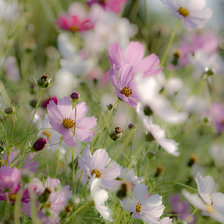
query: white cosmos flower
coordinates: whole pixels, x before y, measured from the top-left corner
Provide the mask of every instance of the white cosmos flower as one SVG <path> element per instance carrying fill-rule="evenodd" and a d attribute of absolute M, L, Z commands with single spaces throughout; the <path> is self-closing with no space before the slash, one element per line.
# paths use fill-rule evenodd
<path fill-rule="evenodd" d="M 172 224 L 172 219 L 171 219 L 167 217 L 164 218 L 160 220 L 160 224 Z M 150 224 L 150 223 L 149 222 L 149 224 Z"/>
<path fill-rule="evenodd" d="M 196 194 L 191 194 L 189 193 L 185 190 L 183 190 L 183 195 L 188 199 L 190 203 L 203 212 L 203 215 L 208 216 L 222 223 L 224 223 L 224 194 L 218 192 L 214 192 L 215 188 L 215 185 L 212 177 L 209 176 L 203 177 L 198 173 L 196 178 L 195 179 L 197 184 L 198 190 L 200 197 Z"/>
<path fill-rule="evenodd" d="M 151 117 L 145 117 L 143 120 L 143 124 L 147 131 L 151 134 L 153 138 L 157 143 L 158 144 L 170 154 L 175 155 L 173 156 L 177 156 L 179 155 L 178 148 L 178 143 L 171 139 L 167 139 L 165 135 L 165 130 L 162 129 L 159 125 L 155 124 L 153 124 L 152 119 Z"/>
<path fill-rule="evenodd" d="M 161 215 L 163 214 L 163 210 L 165 209 L 164 205 L 162 203 L 162 197 L 157 194 L 151 195 L 149 196 L 147 192 L 147 187 L 143 184 L 137 184 L 134 189 L 132 195 L 132 199 L 130 198 L 126 198 L 120 202 L 124 210 L 126 210 L 132 212 L 132 217 L 140 219 L 148 223 L 155 224 L 159 224 L 160 222 L 159 220 Z"/>
<path fill-rule="evenodd" d="M 177 112 L 173 109 L 169 103 L 159 92 L 162 88 L 161 82 L 157 81 L 155 77 L 144 77 L 140 74 L 136 76 L 135 80 L 136 84 L 136 88 L 140 99 L 140 102 L 143 104 L 140 106 L 138 106 L 137 113 L 141 116 L 139 117 L 144 117 L 144 110 L 145 106 L 147 106 L 151 109 L 153 113 L 165 121 L 171 123 L 175 124 L 184 122 L 187 118 L 187 113 L 181 112 Z"/>
<path fill-rule="evenodd" d="M 210 153 L 214 160 L 216 165 L 220 167 L 223 167 L 224 165 L 224 145 L 222 144 L 213 144 L 211 148 Z"/>
<path fill-rule="evenodd" d="M 101 183 L 101 179 L 97 178 L 91 178 L 90 184 L 90 188 L 91 196 L 94 202 L 95 207 L 100 214 L 104 219 L 109 221 L 113 221 L 111 213 L 111 210 L 104 204 L 108 199 L 108 192 L 105 190 L 100 188 Z"/>
<path fill-rule="evenodd" d="M 186 30 L 190 31 L 190 30 L 203 27 L 207 21 L 211 18 L 212 14 L 212 10 L 208 8 L 205 9 L 205 4 L 206 4 L 205 0 L 161 0 L 171 11 L 172 16 L 173 16 L 179 19 L 182 19 Z"/>

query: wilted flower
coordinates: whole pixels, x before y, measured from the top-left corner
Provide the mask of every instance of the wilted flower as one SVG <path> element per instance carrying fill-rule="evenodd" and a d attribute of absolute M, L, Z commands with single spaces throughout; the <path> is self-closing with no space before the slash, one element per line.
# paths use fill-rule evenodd
<path fill-rule="evenodd" d="M 72 102 L 66 97 L 62 99 L 58 99 L 58 103 L 56 105 L 53 100 L 49 102 L 47 108 L 49 115 L 50 123 L 53 128 L 59 133 L 62 135 L 65 143 L 70 146 L 74 146 L 76 145 L 76 141 L 75 137 L 77 137 L 80 141 L 87 142 L 91 141 L 94 135 L 94 131 L 88 130 L 92 128 L 96 125 L 96 118 L 94 117 L 85 117 L 88 111 L 88 107 L 85 102 L 78 103 L 76 106 L 76 109 L 72 107 Z M 75 127 L 75 132 L 74 130 Z"/>
<path fill-rule="evenodd" d="M 137 184 L 133 190 L 132 199 L 128 198 L 123 199 L 121 202 L 123 209 L 132 212 L 132 217 L 135 218 L 141 219 L 146 222 L 148 223 L 157 224 L 159 220 L 161 215 L 163 214 L 163 210 L 165 209 L 164 205 L 162 203 L 162 197 L 157 194 L 151 195 L 149 196 L 147 192 L 147 187 L 143 184 Z"/>
<path fill-rule="evenodd" d="M 205 0 L 199 0 L 195 1 L 193 0 L 185 0 L 181 1 L 177 0 L 160 0 L 165 4 L 166 4 L 169 9 L 171 10 L 172 16 L 179 18 L 177 19 L 182 19 L 185 27 L 188 31 L 194 29 L 198 28 L 202 28 L 209 19 L 211 18 L 212 14 L 212 10 L 208 8 L 205 9 Z"/>
<path fill-rule="evenodd" d="M 203 177 L 198 173 L 197 177 L 195 179 L 197 184 L 198 190 L 200 197 L 196 194 L 191 194 L 189 193 L 185 190 L 183 190 L 183 194 L 189 202 L 202 211 L 204 216 L 209 216 L 214 219 L 222 223 L 224 223 L 224 194 L 218 192 L 214 192 L 215 188 L 215 184 L 212 177 L 209 176 Z"/>
<path fill-rule="evenodd" d="M 97 178 L 92 178 L 90 184 L 90 188 L 91 196 L 94 202 L 94 205 L 97 210 L 104 219 L 109 221 L 113 221 L 112 219 L 111 210 L 104 204 L 108 199 L 108 192 L 105 190 L 100 188 L 101 183 L 101 179 Z"/>
<path fill-rule="evenodd" d="M 145 52 L 144 47 L 144 45 L 138 42 L 130 42 L 125 51 L 124 53 L 121 48 L 120 44 L 116 43 L 110 45 L 109 50 L 109 57 L 111 66 L 117 70 L 121 69 L 125 64 L 129 64 L 132 66 L 134 74 L 138 73 L 142 73 L 146 76 L 151 76 L 156 75 L 160 73 L 162 69 L 160 67 L 159 69 L 160 61 L 158 56 L 154 54 L 144 57 Z"/>
<path fill-rule="evenodd" d="M 108 154 L 105 149 L 99 149 L 95 151 L 93 155 L 91 155 L 89 147 L 86 147 L 83 152 L 82 156 L 79 157 L 79 164 L 80 168 L 84 171 L 86 175 L 90 177 L 94 176 L 101 179 L 101 184 L 104 188 L 109 189 L 116 189 L 118 185 L 118 181 L 114 179 L 117 178 L 120 174 L 120 169 L 119 165 L 114 162 L 109 158 Z"/>

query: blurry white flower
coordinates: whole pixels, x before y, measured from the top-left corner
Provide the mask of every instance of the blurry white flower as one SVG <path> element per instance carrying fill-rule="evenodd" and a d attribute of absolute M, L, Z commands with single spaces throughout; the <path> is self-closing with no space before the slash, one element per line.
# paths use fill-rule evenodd
<path fill-rule="evenodd" d="M 176 112 L 171 106 L 167 100 L 159 93 L 162 87 L 160 83 L 153 77 L 147 77 L 145 78 L 140 74 L 135 77 L 137 91 L 140 99 L 141 104 L 142 105 L 137 107 L 137 111 L 140 116 L 140 117 L 144 117 L 144 113 L 145 107 L 146 106 L 156 115 L 164 120 L 164 121 L 175 124 L 184 122 L 187 118 L 187 114 L 183 112 Z"/>
<path fill-rule="evenodd" d="M 164 218 L 160 220 L 160 224 L 172 224 L 172 219 L 171 219 L 167 217 Z"/>
<path fill-rule="evenodd" d="M 206 53 L 202 51 L 198 51 L 193 55 L 195 56 L 191 56 L 190 59 L 192 63 L 197 69 L 203 73 L 210 71 L 216 74 L 224 73 L 224 62 L 220 56 L 216 52 L 214 53 Z"/>
<path fill-rule="evenodd" d="M 175 77 L 171 77 L 173 78 L 168 79 L 165 87 L 166 91 L 170 97 L 171 96 L 172 96 L 178 93 L 183 87 L 183 81 L 179 78 Z"/>
<path fill-rule="evenodd" d="M 135 175 L 134 169 L 122 168 L 121 166 L 121 172 L 119 178 L 122 178 L 120 179 L 125 180 L 129 182 L 133 185 L 139 184 L 143 182 L 144 181 L 144 177 L 139 177 Z"/>
<path fill-rule="evenodd" d="M 175 156 L 177 156 L 179 155 L 178 148 L 178 143 L 173 140 L 169 139 L 166 138 L 165 134 L 165 130 L 162 129 L 159 125 L 155 124 L 152 123 L 152 118 L 150 117 L 145 117 L 143 120 L 143 124 L 147 131 L 152 135 L 153 139 L 154 140 L 164 149 L 169 153 Z"/>
<path fill-rule="evenodd" d="M 186 30 L 190 31 L 190 30 L 203 27 L 207 21 L 211 18 L 212 14 L 212 10 L 208 8 L 205 9 L 205 4 L 206 4 L 205 0 L 161 0 L 171 11 L 171 15 L 178 18 L 178 19 L 182 19 Z"/>
<path fill-rule="evenodd" d="M 11 56 L 7 58 L 5 62 L 5 67 L 6 73 L 7 75 L 10 80 L 15 82 L 19 80 L 20 78 L 19 70 L 17 65 L 16 58 L 13 56 Z"/>
<path fill-rule="evenodd" d="M 219 144 L 213 144 L 210 150 L 210 153 L 214 160 L 216 165 L 220 167 L 223 167 L 224 165 L 224 146 L 223 144 L 217 145 Z"/>
<path fill-rule="evenodd" d="M 197 177 L 195 179 L 197 184 L 198 190 L 200 197 L 196 194 L 191 194 L 189 193 L 185 190 L 183 190 L 183 194 L 189 201 L 193 205 L 197 208 L 201 210 L 205 216 L 209 216 L 214 219 L 222 223 L 224 223 L 224 194 L 218 192 L 214 192 L 215 189 L 215 185 L 212 177 L 209 176 L 203 177 L 198 173 Z"/>
<path fill-rule="evenodd" d="M 15 0 L 12 1 L 0 0 L 0 20 L 3 20 L 11 22 L 16 20 L 18 17 L 20 13 L 20 11 L 21 11 L 17 1 Z"/>
<path fill-rule="evenodd" d="M 101 7 L 97 5 L 93 5 L 91 8 L 90 16 L 91 22 L 92 20 L 95 24 L 95 25 L 93 29 L 83 34 L 84 39 L 84 43 L 85 49 L 86 49 L 93 55 L 107 49 L 109 45 L 115 42 L 119 42 L 124 48 L 129 43 L 129 39 L 134 36 L 137 32 L 137 28 L 136 25 L 130 24 L 130 23 L 127 18 L 122 18 L 118 15 L 109 11 L 104 11 Z"/>
<path fill-rule="evenodd" d="M 112 219 L 111 210 L 104 204 L 108 199 L 108 192 L 105 190 L 100 188 L 101 180 L 98 178 L 92 178 L 90 182 L 90 188 L 91 196 L 94 202 L 95 207 L 100 214 L 104 219 L 109 221 L 113 221 Z"/>
<path fill-rule="evenodd" d="M 61 98 L 67 96 L 69 96 L 73 91 L 77 84 L 77 80 L 72 73 L 67 70 L 63 69 L 61 69 L 56 73 L 55 77 L 55 81 L 54 85 L 50 88 L 50 92 L 52 96 L 53 95 Z"/>
<path fill-rule="evenodd" d="M 63 70 L 66 70 L 70 72 L 74 75 L 84 75 L 86 74 L 92 69 L 93 65 L 93 61 L 89 59 L 83 59 L 80 55 L 78 51 L 76 50 L 74 45 L 70 42 L 68 37 L 67 34 L 63 33 L 60 33 L 58 37 L 58 47 L 59 51 L 63 58 L 60 62 Z"/>

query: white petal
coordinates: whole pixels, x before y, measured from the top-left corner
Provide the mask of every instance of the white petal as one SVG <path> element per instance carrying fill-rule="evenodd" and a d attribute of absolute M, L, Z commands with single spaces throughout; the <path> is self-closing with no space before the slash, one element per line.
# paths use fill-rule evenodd
<path fill-rule="evenodd" d="M 144 201 L 147 194 L 147 188 L 145 184 L 137 184 L 134 189 L 133 192 L 132 196 L 133 200 L 140 201 L 138 202 L 142 202 Z"/>

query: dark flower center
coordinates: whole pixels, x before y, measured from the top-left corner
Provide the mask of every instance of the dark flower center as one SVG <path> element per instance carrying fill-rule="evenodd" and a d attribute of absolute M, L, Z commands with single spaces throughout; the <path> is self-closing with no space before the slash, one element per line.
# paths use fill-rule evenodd
<path fill-rule="evenodd" d="M 137 203 L 139 204 L 136 204 L 136 212 L 139 213 L 141 212 L 141 203 Z"/>
<path fill-rule="evenodd" d="M 62 121 L 64 122 L 62 123 L 65 128 L 68 129 L 72 128 L 74 125 L 73 119 L 72 121 L 70 118 L 66 118 Z"/>
<path fill-rule="evenodd" d="M 93 169 L 91 173 L 93 176 L 95 173 L 96 177 L 96 178 L 100 178 L 101 176 L 101 172 L 97 169 Z"/>
<path fill-rule="evenodd" d="M 133 92 L 132 93 L 132 89 L 130 89 L 130 88 L 125 86 L 120 92 L 122 94 L 126 96 L 126 97 L 130 97 Z"/>
<path fill-rule="evenodd" d="M 178 13 L 184 17 L 190 16 L 188 15 L 191 13 L 189 13 L 188 9 L 181 7 L 180 7 L 178 11 Z"/>

